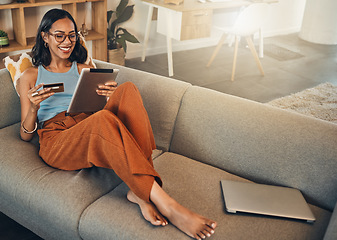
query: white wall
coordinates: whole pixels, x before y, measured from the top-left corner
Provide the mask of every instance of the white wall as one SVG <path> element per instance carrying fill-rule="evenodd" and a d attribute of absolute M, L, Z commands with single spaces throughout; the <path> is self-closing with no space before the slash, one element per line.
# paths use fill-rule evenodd
<path fill-rule="evenodd" d="M 278 3 L 270 5 L 270 16 L 265 28 L 265 37 L 299 32 L 301 25 L 306 0 L 279 0 Z M 128 22 L 122 25 L 138 38 L 141 44 L 128 44 L 127 58 L 140 57 L 142 52 L 142 44 L 144 36 L 148 11 L 148 6 L 142 3 L 141 0 L 130 0 L 130 3 L 135 4 L 135 12 L 133 16 Z M 212 29 L 211 37 L 202 39 L 182 41 L 172 40 L 173 51 L 177 51 L 191 49 L 216 45 L 220 35 L 219 31 Z M 35 36 L 38 25 L 42 17 L 46 11 L 53 7 L 62 7 L 59 5 L 44 7 L 28 9 L 25 13 L 27 17 L 26 26 L 28 36 Z M 152 21 L 152 24 L 148 46 L 147 55 L 152 55 L 166 52 L 166 37 L 160 34 L 156 33 L 156 21 Z M 215 10 L 213 16 L 213 21 L 214 25 L 231 24 L 235 18 L 236 12 L 225 10 Z M 11 22 L 11 15 L 10 10 L 0 10 L 0 28 L 8 32 L 10 39 L 13 38 L 13 34 Z M 78 26 L 84 21 L 85 9 L 90 12 L 90 3 L 79 8 L 78 19 Z M 107 0 L 108 10 L 114 10 L 119 2 L 115 0 Z M 86 17 L 86 23 L 90 28 L 91 24 L 90 20 L 92 16 L 88 13 Z M 9 54 L 0 54 L 0 59 Z M 91 45 L 89 42 L 89 52 Z"/>
<path fill-rule="evenodd" d="M 269 20 L 266 24 L 265 29 L 265 36 L 267 37 L 292 33 L 300 31 L 306 0 L 279 0 L 279 3 L 270 4 L 270 11 Z M 127 58 L 141 57 L 143 39 L 144 39 L 145 28 L 148 11 L 148 6 L 142 3 L 141 0 L 132 0 L 135 5 L 135 12 L 133 17 L 126 23 L 123 26 L 127 28 L 130 32 L 136 36 L 141 43 L 139 44 L 128 44 Z M 191 49 L 216 45 L 219 39 L 221 33 L 215 28 L 213 28 L 210 38 L 182 41 L 172 40 L 173 51 L 177 51 Z M 147 55 L 152 55 L 166 52 L 166 37 L 160 34 L 156 33 L 156 27 L 157 21 L 152 21 L 149 43 L 148 44 Z M 237 11 L 221 10 L 215 10 L 213 16 L 213 24 L 217 26 L 232 24 L 237 15 Z M 115 0 L 108 0 L 108 9 L 114 9 L 115 5 Z"/>
<path fill-rule="evenodd" d="M 273 36 L 287 34 L 297 32 L 299 32 L 301 27 L 305 6 L 307 0 L 279 0 L 279 3 L 270 5 L 270 10 L 269 21 L 265 27 L 266 36 Z"/>
<path fill-rule="evenodd" d="M 336 13 L 337 7 L 337 0 L 323 0 L 319 1 L 313 0 L 307 0 L 301 31 L 299 35 L 302 39 L 315 43 L 321 44 L 336 45 L 337 43 L 337 17 Z"/>

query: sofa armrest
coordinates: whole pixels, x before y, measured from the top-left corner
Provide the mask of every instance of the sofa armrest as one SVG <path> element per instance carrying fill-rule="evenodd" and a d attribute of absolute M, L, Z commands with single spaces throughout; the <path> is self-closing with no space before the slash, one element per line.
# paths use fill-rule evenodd
<path fill-rule="evenodd" d="M 337 238 L 337 201 L 332 215 L 326 232 L 323 240 L 336 240 Z"/>
<path fill-rule="evenodd" d="M 7 126 L 14 124 L 20 121 L 20 103 L 19 98 L 16 92 L 9 73 L 7 69 L 3 68 L 5 69 L 0 69 L 0 94 L 1 98 L 0 105 L 0 129 Z"/>

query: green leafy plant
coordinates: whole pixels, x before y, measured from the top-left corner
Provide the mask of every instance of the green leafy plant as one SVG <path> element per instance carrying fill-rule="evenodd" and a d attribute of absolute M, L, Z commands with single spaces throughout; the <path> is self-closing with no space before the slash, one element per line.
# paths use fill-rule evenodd
<path fill-rule="evenodd" d="M 0 37 L 8 37 L 7 33 L 5 31 L 1 30 L 0 31 Z"/>
<path fill-rule="evenodd" d="M 121 45 L 126 53 L 127 48 L 126 41 L 134 43 L 139 43 L 139 42 L 136 37 L 128 32 L 125 28 L 119 27 L 119 24 L 123 23 L 130 19 L 134 11 L 134 5 L 129 5 L 128 7 L 128 0 L 121 0 L 115 11 L 111 10 L 107 12 L 107 18 L 108 26 L 107 30 L 108 48 L 109 50 L 113 49 L 117 49 Z"/>

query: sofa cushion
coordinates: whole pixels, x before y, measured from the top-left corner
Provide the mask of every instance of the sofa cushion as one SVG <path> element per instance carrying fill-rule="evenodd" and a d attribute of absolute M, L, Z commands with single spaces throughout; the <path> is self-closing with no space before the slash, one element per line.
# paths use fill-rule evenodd
<path fill-rule="evenodd" d="M 95 60 L 95 62 L 98 68 L 112 68 L 112 67 L 120 69 L 119 73 L 116 80 L 119 83 L 130 81 L 134 83 L 138 88 L 142 96 L 145 107 L 148 113 L 151 124 L 154 134 L 157 147 L 164 150 L 168 149 L 170 144 L 175 121 L 181 102 L 182 97 L 186 90 L 191 84 L 141 71 L 128 68 Z"/>
<path fill-rule="evenodd" d="M 45 239 L 79 239 L 78 230 L 78 223 L 82 213 L 91 203 L 117 186 L 121 181 L 113 171 L 108 169 L 96 168 L 85 169 L 80 171 L 61 171 L 48 166 L 38 156 L 38 150 L 34 144 L 20 140 L 19 133 L 20 124 L 19 123 L 0 130 L 0 150 L 1 154 L 0 163 L 0 202 L 1 210 L 9 216 Z"/>
<path fill-rule="evenodd" d="M 20 103 L 19 98 L 15 91 L 9 72 L 5 69 L 0 69 L 0 97 L 1 95 L 0 104 L 0 129 L 2 128 L 18 122 L 20 121 Z"/>
<path fill-rule="evenodd" d="M 337 200 L 337 176 L 336 172 L 337 166 L 337 126 L 331 123 L 273 107 L 199 87 L 190 87 L 183 98 L 181 107 L 177 118 L 170 151 L 216 166 L 232 173 L 259 183 L 265 183 L 293 187 L 301 190 L 309 202 L 332 211 Z"/>
<path fill-rule="evenodd" d="M 194 211 L 214 220 L 219 224 L 212 239 L 307 239 L 321 239 L 323 236 L 331 215 L 330 212 L 311 205 L 309 205 L 317 219 L 313 225 L 302 221 L 285 219 L 273 217 L 264 217 L 248 214 L 230 214 L 225 212 L 220 183 L 220 179 L 225 179 L 239 181 L 248 181 L 246 180 L 221 170 L 185 157 L 171 153 L 165 153 L 158 158 L 154 162 L 155 167 L 163 179 L 163 188 L 180 203 Z M 140 211 L 137 205 L 130 203 L 126 198 L 128 187 L 123 183 L 111 192 L 99 199 L 85 210 L 81 218 L 79 228 L 80 234 L 83 239 L 117 239 L 121 240 L 126 239 L 137 239 L 141 240 L 156 239 L 190 239 L 189 237 L 170 224 L 164 227 L 155 227 L 143 219 Z"/>

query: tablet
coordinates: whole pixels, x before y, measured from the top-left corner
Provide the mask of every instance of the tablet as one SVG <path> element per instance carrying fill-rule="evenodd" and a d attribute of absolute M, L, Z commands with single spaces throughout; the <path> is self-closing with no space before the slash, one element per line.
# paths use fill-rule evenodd
<path fill-rule="evenodd" d="M 104 69 L 84 68 L 81 72 L 79 79 L 69 106 L 67 112 L 68 113 L 95 112 L 101 110 L 105 106 L 106 102 L 106 97 L 98 95 L 96 91 L 99 84 L 104 84 L 108 82 L 115 81 L 117 75 L 120 69 Z"/>

